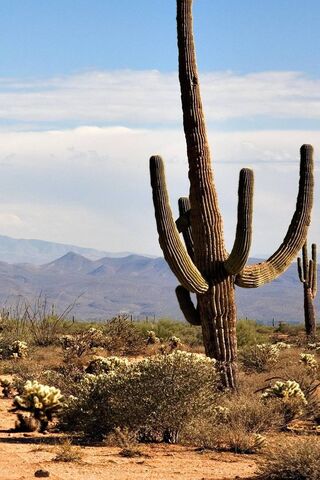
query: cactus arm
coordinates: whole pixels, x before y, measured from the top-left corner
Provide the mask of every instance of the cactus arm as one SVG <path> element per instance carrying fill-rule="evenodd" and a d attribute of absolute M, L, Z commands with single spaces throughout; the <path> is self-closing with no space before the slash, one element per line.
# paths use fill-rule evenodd
<path fill-rule="evenodd" d="M 188 254 L 193 261 L 194 258 L 194 247 L 193 243 L 192 232 L 190 222 L 190 214 L 191 210 L 189 198 L 187 197 L 182 197 L 178 199 L 179 212 L 180 216 L 176 223 L 178 230 L 182 233 Z M 180 229 L 179 227 L 180 224 Z"/>
<path fill-rule="evenodd" d="M 303 145 L 300 150 L 301 155 L 299 188 L 295 212 L 292 219 L 286 235 L 281 245 L 269 259 L 261 263 L 253 265 L 246 266 L 241 273 L 236 276 L 235 283 L 239 286 L 245 288 L 255 288 L 273 280 L 286 270 L 299 251 L 302 247 L 306 240 L 308 228 L 310 221 L 313 199 L 313 149 L 311 145 Z"/>
<path fill-rule="evenodd" d="M 312 292 L 312 287 L 314 271 L 314 267 L 313 260 L 311 259 L 309 260 L 308 271 L 308 280 L 307 287 L 311 289 Z"/>
<path fill-rule="evenodd" d="M 299 279 L 301 283 L 305 283 L 305 280 L 303 274 L 302 264 L 301 257 L 298 257 L 297 260 L 297 267 L 298 271 Z"/>
<path fill-rule="evenodd" d="M 180 285 L 176 289 L 176 294 L 177 298 L 180 308 L 183 313 L 186 320 L 192 325 L 196 326 L 200 326 L 201 322 L 199 312 L 197 308 L 195 308 L 190 296 L 190 292 Z"/>
<path fill-rule="evenodd" d="M 199 293 L 204 293 L 208 290 L 208 285 L 190 258 L 181 240 L 172 215 L 167 192 L 163 162 L 160 156 L 154 156 L 150 158 L 150 170 L 151 182 L 157 227 L 159 236 L 159 242 L 164 254 L 164 256 L 171 269 L 183 286 L 192 292 Z"/>
<path fill-rule="evenodd" d="M 241 169 L 239 177 L 238 200 L 238 216 L 235 241 L 231 252 L 224 264 L 226 271 L 230 274 L 238 274 L 246 265 L 251 245 L 252 231 L 253 192 L 253 188 L 254 182 L 253 171 L 249 169 Z"/>
<path fill-rule="evenodd" d="M 312 271 L 311 284 L 310 286 L 312 294 L 312 297 L 315 298 L 317 293 L 317 259 L 316 244 L 312 244 Z"/>
<path fill-rule="evenodd" d="M 302 247 L 302 264 L 304 279 L 307 281 L 309 274 L 309 263 L 308 254 L 307 243 L 307 239 Z"/>

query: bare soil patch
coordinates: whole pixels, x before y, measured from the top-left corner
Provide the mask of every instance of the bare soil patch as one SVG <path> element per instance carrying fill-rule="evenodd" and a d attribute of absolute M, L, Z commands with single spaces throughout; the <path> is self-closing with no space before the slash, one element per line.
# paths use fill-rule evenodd
<path fill-rule="evenodd" d="M 36 471 L 40 469 L 50 471 L 50 479 L 61 480 L 168 480 L 174 479 L 193 480 L 218 480 L 245 479 L 253 476 L 256 469 L 256 462 L 254 456 L 212 452 L 208 451 L 204 452 L 186 446 L 156 444 L 138 446 L 143 456 L 132 458 L 119 456 L 120 448 L 105 446 L 82 446 L 81 450 L 83 454 L 81 462 L 66 463 L 53 461 L 61 435 L 50 433 L 44 435 L 37 433 L 24 434 L 10 431 L 15 421 L 15 414 L 8 412 L 13 401 L 1 398 L 0 403 L 0 480 L 32 480 Z"/>

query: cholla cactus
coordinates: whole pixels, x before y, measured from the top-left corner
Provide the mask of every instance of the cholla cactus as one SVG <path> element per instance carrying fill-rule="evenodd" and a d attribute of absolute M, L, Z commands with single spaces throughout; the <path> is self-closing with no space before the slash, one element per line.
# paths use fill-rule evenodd
<path fill-rule="evenodd" d="M 30 412 L 35 419 L 39 420 L 40 424 L 40 431 L 45 431 L 47 427 L 48 422 L 52 420 L 54 414 L 61 410 L 62 406 L 63 397 L 59 389 L 46 385 L 40 384 L 36 381 L 27 381 L 24 387 L 21 395 L 14 398 L 14 407 L 13 411 L 22 410 Z"/>
<path fill-rule="evenodd" d="M 15 340 L 9 348 L 11 355 L 10 353 L 11 358 L 24 358 L 28 356 L 28 346 L 26 342 L 18 340 Z"/>
<path fill-rule="evenodd" d="M 286 421 L 290 421 L 295 417 L 302 414 L 304 408 L 308 403 L 305 396 L 298 383 L 292 380 L 288 380 L 283 382 L 278 380 L 274 385 L 267 388 L 262 395 L 261 398 L 265 400 L 272 399 L 272 398 L 281 400 L 283 404 L 284 410 L 284 416 Z"/>
<path fill-rule="evenodd" d="M 318 363 L 314 355 L 312 354 L 305 353 L 301 353 L 299 362 L 302 364 L 304 364 L 309 370 L 314 371 L 318 369 Z"/>
<path fill-rule="evenodd" d="M 160 341 L 159 336 L 158 338 L 153 330 L 149 330 L 151 331 L 147 331 L 147 345 L 159 343 Z"/>
<path fill-rule="evenodd" d="M 318 353 L 320 353 L 320 342 L 316 342 L 314 343 L 309 343 L 307 344 L 307 348 L 310 350 L 314 350 Z"/>
<path fill-rule="evenodd" d="M 0 379 L 0 384 L 2 388 L 2 393 L 5 398 L 9 398 L 12 393 L 13 387 L 13 385 L 11 381 L 7 379 L 2 379 L 1 381 Z"/>
<path fill-rule="evenodd" d="M 171 350 L 175 350 L 176 349 L 181 345 L 181 341 L 179 337 L 173 336 L 172 335 L 169 339 L 169 346 Z"/>
<path fill-rule="evenodd" d="M 262 395 L 262 399 L 273 398 L 280 398 L 285 401 L 291 398 L 296 398 L 300 399 L 302 404 L 307 405 L 307 401 L 303 392 L 301 389 L 299 384 L 294 381 L 288 380 L 284 382 L 280 381 L 276 381 L 274 385 L 267 388 Z"/>
<path fill-rule="evenodd" d="M 97 375 L 104 373 L 109 373 L 112 371 L 122 367 L 126 367 L 131 364 L 126 358 L 116 357 L 118 356 L 103 357 L 99 356 L 90 361 L 86 369 L 86 373 Z"/>
<path fill-rule="evenodd" d="M 281 342 L 278 342 L 274 345 L 276 348 L 280 350 L 285 349 L 290 349 L 292 345 L 288 343 L 283 342 L 279 341 Z"/>

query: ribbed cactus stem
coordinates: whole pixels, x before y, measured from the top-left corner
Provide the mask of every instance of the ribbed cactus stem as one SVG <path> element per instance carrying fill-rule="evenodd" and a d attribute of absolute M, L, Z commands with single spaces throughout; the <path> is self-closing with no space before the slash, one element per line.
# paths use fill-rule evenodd
<path fill-rule="evenodd" d="M 235 241 L 233 248 L 229 256 L 224 265 L 229 274 L 237 274 L 242 271 L 246 264 L 248 259 L 251 244 L 252 234 L 253 195 L 254 179 L 253 171 L 249 169 L 241 169 L 239 177 L 238 200 L 238 216 Z"/>
<path fill-rule="evenodd" d="M 161 157 L 157 156 L 150 157 L 150 170 L 151 182 L 156 219 L 159 237 L 159 242 L 164 254 L 165 258 L 173 272 L 184 287 L 195 293 L 203 293 L 207 291 L 208 285 L 190 258 L 181 240 L 173 218 L 166 187 L 164 167 Z"/>
<path fill-rule="evenodd" d="M 191 209 L 190 202 L 188 197 L 180 197 L 178 201 L 179 213 L 180 216 L 176 223 L 178 225 L 180 219 L 180 228 L 178 227 L 179 232 L 182 232 L 186 248 L 191 259 L 194 260 L 194 247 L 191 228 L 190 219 Z"/>
<path fill-rule="evenodd" d="M 297 259 L 297 263 L 298 273 L 299 279 L 301 283 L 304 283 L 305 281 L 303 274 L 303 271 L 301 259 L 299 256 Z"/>
<path fill-rule="evenodd" d="M 313 173 L 313 149 L 311 145 L 303 145 L 300 150 L 301 155 L 299 188 L 296 205 L 296 209 L 283 242 L 274 254 L 267 260 L 258 264 L 250 265 L 246 266 L 242 272 L 236 278 L 236 285 L 246 288 L 255 288 L 265 284 L 273 280 L 286 270 L 301 249 L 306 239 L 308 229 L 311 219 L 311 213 L 313 202 L 313 188 L 314 184 Z"/>
<path fill-rule="evenodd" d="M 316 244 L 312 244 L 312 259 L 313 265 L 312 272 L 311 283 L 310 288 L 311 286 L 312 294 L 313 298 L 315 298 L 317 293 L 317 253 Z"/>
<path fill-rule="evenodd" d="M 197 326 L 201 326 L 201 321 L 198 309 L 194 305 L 190 296 L 190 292 L 180 285 L 176 289 L 176 294 L 179 305 L 182 312 L 186 320 L 192 325 Z"/>

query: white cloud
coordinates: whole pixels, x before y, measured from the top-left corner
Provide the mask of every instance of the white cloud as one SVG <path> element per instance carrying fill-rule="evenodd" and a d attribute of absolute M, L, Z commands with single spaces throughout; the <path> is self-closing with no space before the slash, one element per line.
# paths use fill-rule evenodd
<path fill-rule="evenodd" d="M 165 160 L 168 186 L 172 205 L 175 210 L 178 197 L 188 193 L 187 167 L 184 138 L 180 130 L 161 130 L 131 129 L 119 127 L 102 128 L 96 127 L 81 127 L 68 130 L 16 132 L 0 132 L 0 173 L 2 180 L 0 203 L 0 233 L 25 238 L 31 237 L 76 244 L 114 251 L 125 250 L 149 253 L 159 253 L 148 174 L 148 160 L 151 154 L 161 154 Z M 271 253 L 282 240 L 295 207 L 298 179 L 299 148 L 302 143 L 313 143 L 316 153 L 320 151 L 320 131 L 283 131 L 209 132 L 213 151 L 215 175 L 220 203 L 224 218 L 227 243 L 229 248 L 232 244 L 235 229 L 238 173 L 243 166 L 252 166 L 256 175 L 254 209 L 254 236 L 253 253 Z M 319 217 L 319 163 L 317 163 L 317 179 L 315 197 L 314 221 Z M 310 240 L 320 242 L 320 224 L 315 222 Z M 10 224 L 9 218 L 21 220 Z"/>
<path fill-rule="evenodd" d="M 0 118 L 25 122 L 74 122 L 72 124 L 100 122 L 127 125 L 181 124 L 181 109 L 177 73 L 161 73 L 157 71 L 98 71 L 75 75 L 39 80 L 0 79 Z M 230 72 L 219 72 L 201 74 L 201 86 L 205 104 L 206 118 L 210 121 L 264 117 L 292 119 L 320 119 L 320 80 L 298 72 L 264 72 L 252 74 L 240 75 Z"/>

